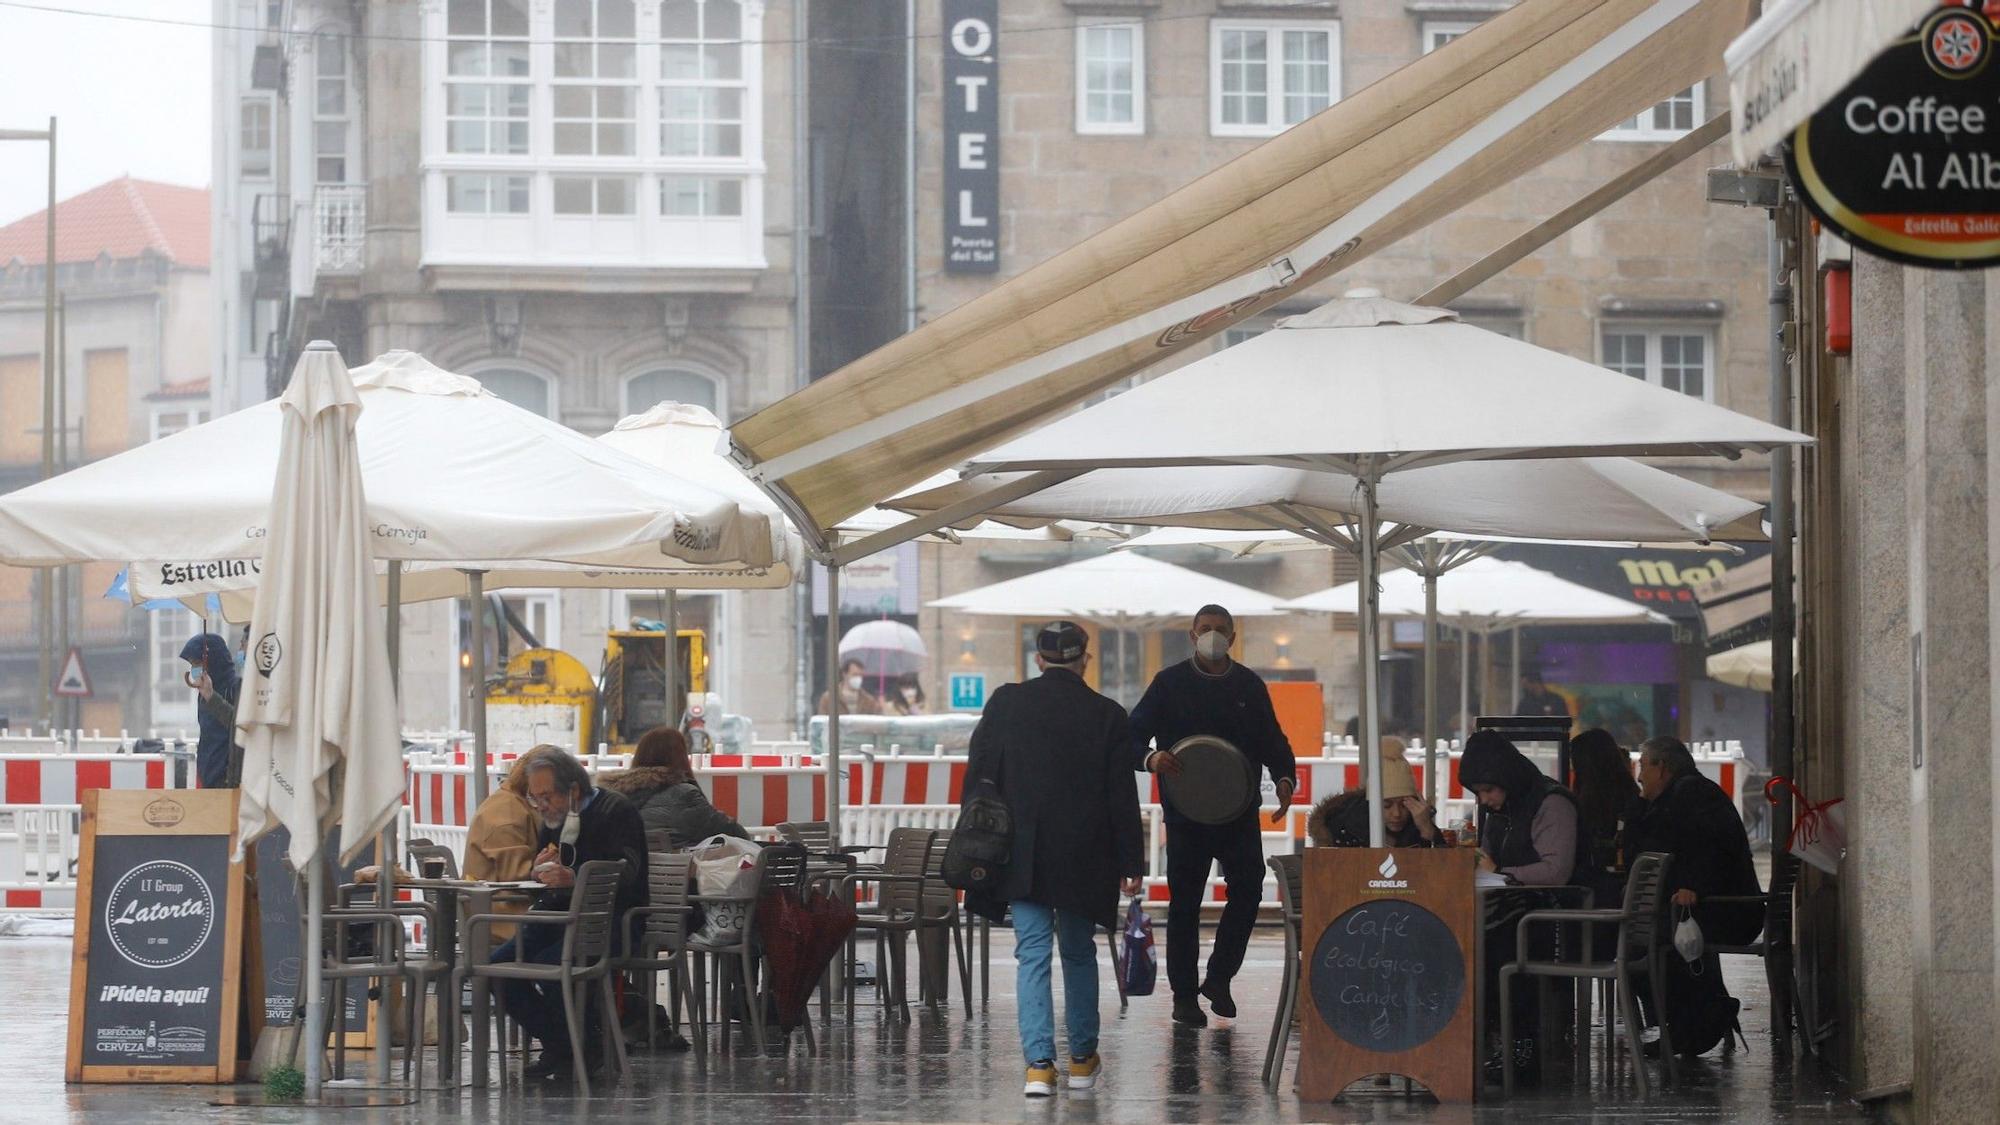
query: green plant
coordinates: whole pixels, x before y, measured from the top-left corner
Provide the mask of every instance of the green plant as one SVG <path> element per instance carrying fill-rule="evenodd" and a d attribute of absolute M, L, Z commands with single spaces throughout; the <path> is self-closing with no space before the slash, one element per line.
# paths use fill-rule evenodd
<path fill-rule="evenodd" d="M 303 1099 L 305 1091 L 304 1075 L 298 1068 L 287 1065 L 279 1065 L 268 1071 L 265 1078 L 264 1085 L 267 1097 L 275 1101 L 298 1101 Z"/>

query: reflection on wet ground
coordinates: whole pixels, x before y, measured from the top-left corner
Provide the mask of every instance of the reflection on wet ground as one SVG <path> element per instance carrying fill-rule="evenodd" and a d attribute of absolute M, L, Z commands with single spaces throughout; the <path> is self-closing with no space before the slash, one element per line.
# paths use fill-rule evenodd
<path fill-rule="evenodd" d="M 636 1053 L 634 1077 L 585 1102 L 562 1089 L 521 1093 L 515 1078 L 505 1090 L 426 1092 L 409 1108 L 339 1110 L 340 1123 L 394 1123 L 441 1120 L 520 1122 L 757 1122 L 803 1120 L 874 1122 L 1101 1121 L 1106 1123 L 1356 1121 L 1483 1122 L 1531 1118 L 1550 1123 L 1679 1120 L 1750 1122 L 1865 1122 L 1873 1119 L 1814 1064 L 1773 1058 L 1762 966 L 1746 959 L 1730 958 L 1729 986 L 1743 1001 L 1748 1050 L 1708 1057 L 1687 1067 L 1680 1088 L 1641 1102 L 1628 1079 L 1612 1090 L 1565 1088 L 1524 1093 L 1508 1104 L 1494 1090 L 1477 1108 L 1441 1107 L 1394 1087 L 1356 1086 L 1340 1104 L 1302 1106 L 1291 1087 L 1296 1068 L 1296 1036 L 1281 1093 L 1268 1094 L 1258 1081 L 1278 987 L 1282 945 L 1275 931 L 1260 930 L 1235 991 L 1243 1016 L 1194 1033 L 1173 1028 L 1166 994 L 1135 1000 L 1120 1014 L 1105 961 L 1103 1046 L 1108 1072 L 1098 1091 L 1030 1102 L 1022 1097 L 1009 934 L 994 931 L 991 1000 L 969 1020 L 961 1005 L 938 1016 L 918 1007 L 907 1024 L 864 1005 L 850 1030 L 838 1010 L 813 1059 L 797 1039 L 788 1058 L 712 1055 L 704 1074 L 689 1053 Z M 26 939 L 0 942 L 0 1023 L 11 1058 L 0 1070 L 0 1121 L 45 1123 L 65 1120 L 269 1122 L 327 1121 L 332 1111 L 212 1108 L 213 1087 L 68 1087 L 62 1078 L 70 951 L 67 940 Z"/>

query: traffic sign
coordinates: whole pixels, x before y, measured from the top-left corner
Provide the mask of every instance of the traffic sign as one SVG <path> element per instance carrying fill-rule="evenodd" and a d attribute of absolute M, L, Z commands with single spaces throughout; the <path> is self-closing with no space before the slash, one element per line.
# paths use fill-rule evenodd
<path fill-rule="evenodd" d="M 93 693 L 80 649 L 73 647 L 69 650 L 54 689 L 56 695 L 66 697 L 90 697 Z"/>
<path fill-rule="evenodd" d="M 955 710 L 979 710 L 983 708 L 986 694 L 985 675 L 976 673 L 956 673 L 949 676 L 950 706 Z"/>

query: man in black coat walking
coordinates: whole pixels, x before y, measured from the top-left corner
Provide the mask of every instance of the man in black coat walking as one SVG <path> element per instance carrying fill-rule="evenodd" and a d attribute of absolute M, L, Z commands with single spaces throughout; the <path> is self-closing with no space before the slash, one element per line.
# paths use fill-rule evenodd
<path fill-rule="evenodd" d="M 1170 899 L 1167 934 L 1168 979 L 1174 995 L 1173 1020 L 1195 1027 L 1207 1024 L 1195 995 L 1207 996 L 1218 1017 L 1237 1015 L 1229 984 L 1241 966 L 1262 896 L 1264 860 L 1256 807 L 1226 825 L 1202 824 L 1181 813 L 1163 790 L 1161 797 L 1167 837 L 1167 862 Z M 1190 629 L 1196 656 L 1159 672 L 1130 717 L 1131 765 L 1168 778 L 1180 773 L 1180 763 L 1169 751 L 1184 738 L 1208 734 L 1228 741 L 1273 778 L 1280 808 L 1288 806 L 1296 788 L 1295 756 L 1277 720 L 1266 685 L 1256 673 L 1232 661 L 1229 650 L 1235 638 L 1233 616 L 1222 606 L 1208 604 L 1198 611 Z M 1203 983 L 1196 986 L 1200 915 L 1211 867 L 1219 861 L 1228 893 Z"/>
<path fill-rule="evenodd" d="M 1144 852 L 1135 778 L 1127 753 L 1127 719 L 1122 707 L 1091 689 L 1081 678 L 1089 658 L 1086 634 L 1072 622 L 1054 621 L 1037 636 L 1038 678 L 996 689 L 971 737 L 966 792 L 983 780 L 993 780 L 1008 807 L 1012 824 L 1011 854 L 1002 885 L 994 894 L 967 893 L 967 907 L 997 921 L 1012 909 L 1017 963 L 1018 1020 L 1026 1066 L 1026 1095 L 1050 1096 L 1056 1085 L 1051 967 L 1051 945 L 1060 944 L 1066 1000 L 1065 1022 L 1071 1058 L 1066 1084 L 1073 1089 L 1091 1089 L 1101 1072 L 1094 930 L 1099 925 L 1116 931 L 1118 892 L 1137 894 L 1144 871 Z"/>

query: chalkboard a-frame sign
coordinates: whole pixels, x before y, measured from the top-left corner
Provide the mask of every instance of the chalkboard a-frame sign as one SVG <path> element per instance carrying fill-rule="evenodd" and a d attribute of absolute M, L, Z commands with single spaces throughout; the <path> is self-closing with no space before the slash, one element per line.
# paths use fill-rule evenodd
<path fill-rule="evenodd" d="M 231 862 L 236 824 L 236 791 L 220 790 L 86 790 L 82 795 L 82 828 L 66 1066 L 68 1082 L 222 1083 L 236 1079 L 247 885 L 242 866 Z"/>
<path fill-rule="evenodd" d="M 1471 849 L 1397 849 L 1311 848 L 1304 853 L 1301 1006 L 1303 1033 L 1298 1087 L 1302 1102 L 1331 1101 L 1356 1081 L 1375 1074 L 1399 1074 L 1421 1084 L 1443 1103 L 1473 1102 L 1477 1087 L 1475 1008 L 1475 858 Z"/>

